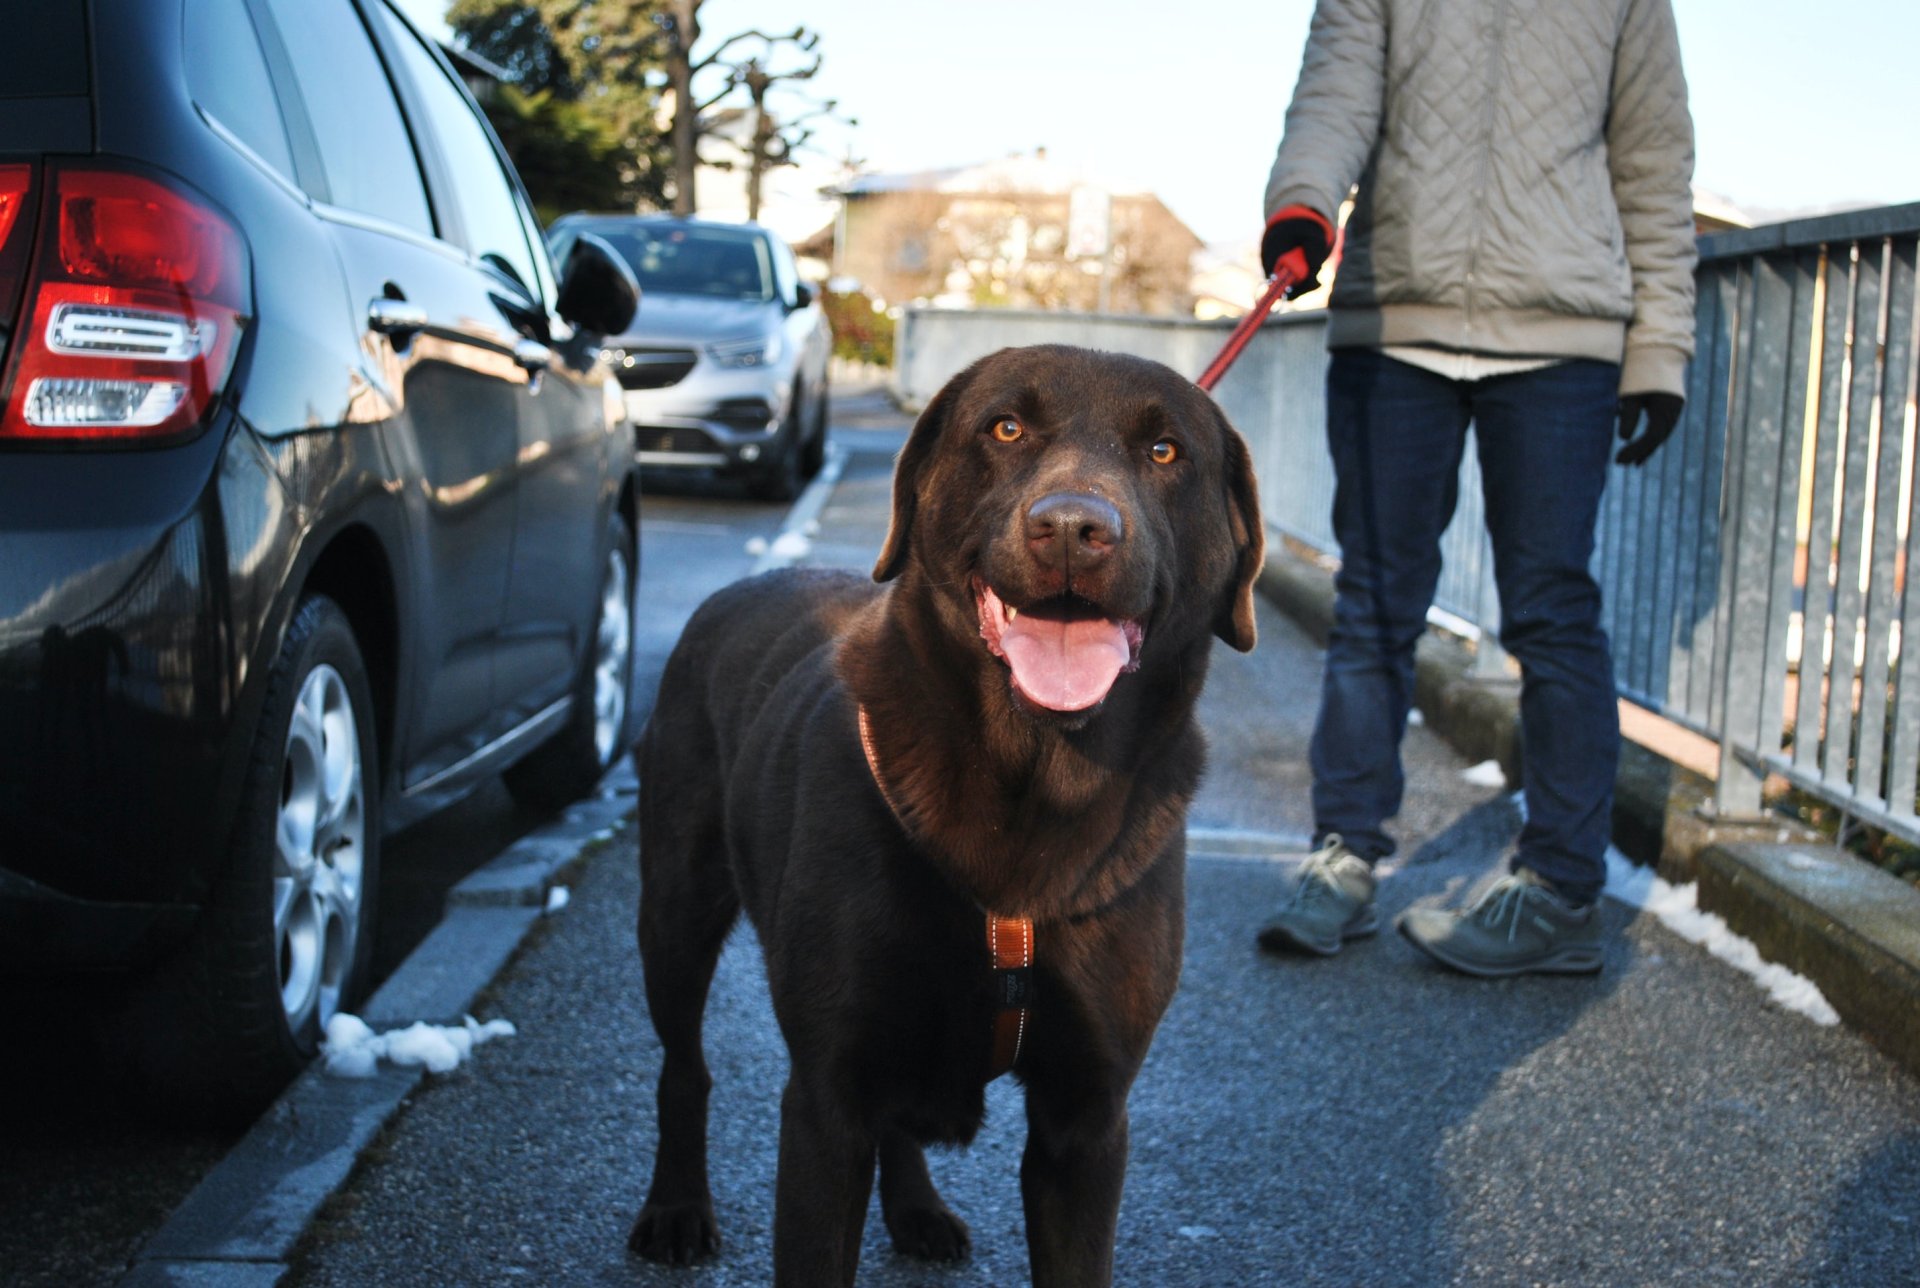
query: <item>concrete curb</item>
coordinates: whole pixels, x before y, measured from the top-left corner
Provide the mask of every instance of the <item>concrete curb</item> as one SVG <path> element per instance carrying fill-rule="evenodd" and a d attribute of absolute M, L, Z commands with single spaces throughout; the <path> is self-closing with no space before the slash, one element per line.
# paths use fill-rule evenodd
<path fill-rule="evenodd" d="M 270 1288 L 285 1274 L 291 1253 L 326 1200 L 347 1180 L 362 1153 L 427 1075 L 420 1069 L 382 1066 L 371 1079 L 333 1077 L 318 1062 L 305 1071 L 191 1193 L 142 1249 L 119 1284 L 124 1288 Z M 600 793 L 515 843 L 450 890 L 446 915 L 361 1009 L 362 1019 L 382 1031 L 419 1021 L 456 1024 L 509 961 L 543 915 L 549 892 L 597 841 L 613 837 L 632 815 L 636 785 L 630 763 L 624 757 L 603 781 Z"/>
<path fill-rule="evenodd" d="M 1625 854 L 1677 883 L 1698 882 L 1700 907 L 1720 915 L 1766 957 L 1811 978 L 1846 1022 L 1916 1076 L 1920 1076 L 1920 890 L 1863 861 L 1838 853 L 1826 838 L 1787 819 L 1729 823 L 1708 817 L 1713 785 L 1643 748 L 1628 743 L 1623 749 L 1613 817 L 1614 842 Z M 1416 701 L 1429 727 L 1473 760 L 1496 759 L 1512 784 L 1521 782 L 1517 682 L 1472 679 L 1466 649 L 1430 632 L 1416 654 Z M 1333 618 L 1334 587 L 1332 573 L 1285 549 L 1269 549 L 1260 591 L 1324 646 Z"/>

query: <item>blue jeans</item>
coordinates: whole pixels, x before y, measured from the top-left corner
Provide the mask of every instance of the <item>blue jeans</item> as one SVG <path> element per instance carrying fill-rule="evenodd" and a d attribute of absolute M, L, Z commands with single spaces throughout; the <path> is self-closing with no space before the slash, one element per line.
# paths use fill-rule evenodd
<path fill-rule="evenodd" d="M 1316 834 L 1338 833 L 1357 854 L 1376 860 L 1395 848 L 1381 825 L 1400 808 L 1404 785 L 1399 749 L 1413 693 L 1415 648 L 1441 572 L 1440 538 L 1455 509 L 1459 463 L 1469 423 L 1475 427 L 1502 618 L 1500 641 L 1521 663 L 1525 822 L 1513 864 L 1531 869 L 1576 901 L 1596 898 L 1604 882 L 1619 729 L 1609 642 L 1599 623 L 1600 593 L 1588 570 L 1613 436 L 1619 367 L 1580 359 L 1528 372 L 1462 383 L 1362 348 L 1332 354 L 1327 386 L 1328 434 L 1337 480 L 1332 523 L 1343 554 L 1320 710 L 1310 749 Z"/>

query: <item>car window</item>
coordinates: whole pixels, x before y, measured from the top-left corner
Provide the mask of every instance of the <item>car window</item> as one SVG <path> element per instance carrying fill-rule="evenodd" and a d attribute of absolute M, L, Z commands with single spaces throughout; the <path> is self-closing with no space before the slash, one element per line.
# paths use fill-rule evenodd
<path fill-rule="evenodd" d="M 539 296 L 545 301 L 551 302 L 559 298 L 553 258 L 550 254 L 535 215 L 527 205 L 522 194 L 515 193 L 523 234 L 532 249 L 533 263 L 537 278 L 535 285 Z"/>
<path fill-rule="evenodd" d="M 419 92 L 419 103 L 429 118 L 431 145 L 439 150 L 462 229 L 462 242 L 477 258 L 505 274 L 533 296 L 540 283 L 512 182 L 507 177 L 486 127 L 470 101 L 414 33 L 386 4 L 375 4 L 374 10 L 393 36 L 393 46 L 410 82 Z"/>
<path fill-rule="evenodd" d="M 431 235 L 433 223 L 412 143 L 386 74 L 364 26 L 348 0 L 266 0 L 286 50 L 313 129 L 325 175 L 327 191 L 311 194 L 340 207 L 385 219 L 403 227 Z"/>
<path fill-rule="evenodd" d="M 657 225 L 636 224 L 608 224 L 592 228 L 630 264 L 644 293 L 688 294 L 764 302 L 776 298 L 771 259 L 764 239 L 750 230 L 670 224 Z"/>
<path fill-rule="evenodd" d="M 773 264 L 777 292 L 780 299 L 790 305 L 795 301 L 798 275 L 796 266 L 784 243 L 774 243 L 769 241 L 769 251 Z"/>
<path fill-rule="evenodd" d="M 289 178 L 296 174 L 285 124 L 246 0 L 194 0 L 186 6 L 184 31 L 186 75 L 191 96 L 202 112 L 244 143 L 263 160 Z"/>

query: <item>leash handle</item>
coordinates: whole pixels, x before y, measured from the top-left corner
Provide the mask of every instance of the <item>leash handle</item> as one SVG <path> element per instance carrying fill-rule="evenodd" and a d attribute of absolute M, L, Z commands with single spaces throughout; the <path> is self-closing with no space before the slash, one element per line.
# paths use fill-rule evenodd
<path fill-rule="evenodd" d="M 1196 381 L 1199 388 L 1211 392 L 1266 319 L 1272 309 L 1300 279 L 1284 256 L 1268 282 L 1264 293 L 1249 312 L 1245 314 L 1228 338 L 1221 351 Z"/>

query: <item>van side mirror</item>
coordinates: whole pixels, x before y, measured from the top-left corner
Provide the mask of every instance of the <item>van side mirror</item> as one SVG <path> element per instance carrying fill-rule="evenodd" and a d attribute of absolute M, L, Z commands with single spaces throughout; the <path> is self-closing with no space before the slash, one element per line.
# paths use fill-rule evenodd
<path fill-rule="evenodd" d="M 801 282 L 796 284 L 795 291 L 795 309 L 802 309 L 808 307 L 813 301 L 815 297 L 813 288 L 807 283 Z"/>
<path fill-rule="evenodd" d="M 630 327 L 640 302 L 641 289 L 630 267 L 608 243 L 593 234 L 582 232 L 572 239 L 561 274 L 556 309 L 562 318 L 581 330 L 601 336 L 617 335 Z"/>

